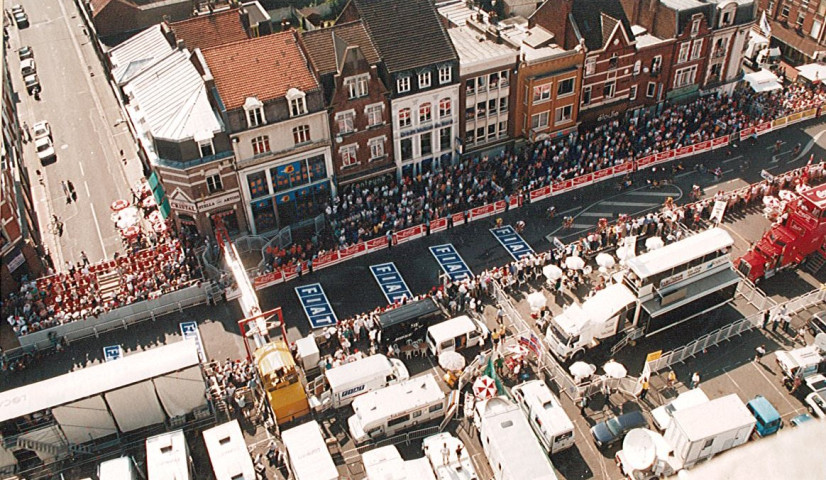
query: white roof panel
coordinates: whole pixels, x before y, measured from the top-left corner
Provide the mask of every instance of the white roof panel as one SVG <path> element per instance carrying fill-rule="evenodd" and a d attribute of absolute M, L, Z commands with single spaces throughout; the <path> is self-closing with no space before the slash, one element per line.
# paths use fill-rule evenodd
<path fill-rule="evenodd" d="M 646 278 L 669 270 L 676 266 L 681 265 L 692 260 L 721 249 L 730 247 L 734 242 L 730 235 L 721 228 L 712 228 L 661 248 L 627 260 L 628 267 L 640 278 Z"/>
<path fill-rule="evenodd" d="M 672 417 L 672 424 L 677 424 L 690 441 L 702 440 L 721 433 L 756 424 L 755 419 L 741 399 L 735 394 L 731 394 L 696 406 L 675 411 Z"/>
<path fill-rule="evenodd" d="M 140 72 L 171 53 L 174 49 L 161 30 L 161 25 L 157 24 L 148 28 L 106 52 L 112 65 L 112 75 L 118 85 L 123 85 Z"/>

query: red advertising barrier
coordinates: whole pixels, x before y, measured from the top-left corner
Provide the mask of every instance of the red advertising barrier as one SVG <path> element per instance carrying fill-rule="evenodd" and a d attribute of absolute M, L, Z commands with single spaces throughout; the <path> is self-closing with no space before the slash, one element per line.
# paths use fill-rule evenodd
<path fill-rule="evenodd" d="M 573 180 L 565 180 L 560 182 L 554 183 L 552 187 L 552 191 L 554 195 L 570 190 L 573 186 Z"/>
<path fill-rule="evenodd" d="M 431 233 L 434 233 L 446 230 L 447 226 L 447 218 L 440 218 L 430 222 L 430 227 Z"/>
<path fill-rule="evenodd" d="M 593 173 L 588 174 L 576 177 L 573 180 L 573 184 L 574 188 L 577 188 L 585 186 L 593 182 Z"/>
<path fill-rule="evenodd" d="M 522 206 L 522 198 L 524 198 L 520 195 L 515 195 L 510 198 L 510 208 L 517 208 Z M 500 201 L 496 203 L 503 202 L 504 204 L 504 201 Z"/>
<path fill-rule="evenodd" d="M 633 171 L 634 167 L 634 161 L 628 161 L 626 162 L 612 167 L 615 175 Z"/>
<path fill-rule="evenodd" d="M 740 139 L 741 141 L 745 140 L 750 136 L 755 133 L 756 129 L 753 127 L 747 127 L 749 128 L 745 128 L 740 131 Z"/>
<path fill-rule="evenodd" d="M 503 200 L 499 200 L 493 203 L 494 207 L 493 213 L 503 213 L 506 209 L 506 202 Z M 519 208 L 519 200 L 520 196 L 515 196 L 510 199 L 510 208 Z"/>
<path fill-rule="evenodd" d="M 673 159 L 675 156 L 675 150 L 668 150 L 668 151 L 656 153 L 654 156 L 655 158 L 655 164 L 661 163 Z"/>
<path fill-rule="evenodd" d="M 694 153 L 699 153 L 711 150 L 712 145 L 712 141 L 704 141 L 694 145 Z"/>
<path fill-rule="evenodd" d="M 387 248 L 387 241 L 385 236 L 381 236 L 365 241 L 368 252 L 372 252 Z"/>
<path fill-rule="evenodd" d="M 336 251 L 334 252 L 330 252 L 317 256 L 313 263 L 315 269 L 322 268 L 338 261 L 339 259 L 338 252 Z"/>
<path fill-rule="evenodd" d="M 598 170 L 592 173 L 594 183 L 608 178 L 614 174 L 614 167 L 604 168 L 605 169 Z"/>
<path fill-rule="evenodd" d="M 282 272 L 280 271 L 276 271 L 262 275 L 260 275 L 253 279 L 253 286 L 255 290 L 259 290 L 266 287 L 276 284 L 283 281 Z"/>
<path fill-rule="evenodd" d="M 546 186 L 530 191 L 530 200 L 532 203 L 547 198 L 551 196 L 551 186 Z"/>
<path fill-rule="evenodd" d="M 642 168 L 644 168 L 653 164 L 656 162 L 656 157 L 655 155 L 651 155 L 638 159 L 636 162 L 636 166 L 638 170 Z"/>
<path fill-rule="evenodd" d="M 356 256 L 362 254 L 366 252 L 366 246 L 364 242 L 340 249 L 338 253 L 340 261 L 343 261 L 351 257 Z"/>
<path fill-rule="evenodd" d="M 495 213 L 495 204 L 487 204 L 482 206 L 476 207 L 470 210 L 470 221 L 472 221 L 489 216 Z M 504 210 L 504 204 L 503 207 Z"/>
<path fill-rule="evenodd" d="M 686 146 L 680 147 L 675 150 L 674 149 L 675 155 L 675 157 L 681 158 L 681 157 L 690 155 L 692 154 L 694 150 L 694 146 L 693 145 L 690 145 Z"/>
<path fill-rule="evenodd" d="M 453 224 L 454 226 L 458 226 L 463 224 L 464 222 L 464 214 L 461 212 L 456 213 L 452 214 Z"/>
<path fill-rule="evenodd" d="M 771 122 L 765 122 L 763 123 L 758 125 L 754 127 L 755 130 L 758 135 L 761 135 L 767 133 L 771 130 L 772 125 Z M 815 110 L 811 111 L 813 112 L 812 116 L 814 116 L 814 114 Z"/>
<path fill-rule="evenodd" d="M 730 140 L 730 137 L 731 136 L 727 135 L 722 137 L 716 138 L 711 140 L 711 148 L 714 149 L 719 148 L 728 144 Z"/>
<path fill-rule="evenodd" d="M 423 229 L 423 225 L 416 225 L 416 226 L 405 229 L 398 232 L 394 234 L 394 240 L 395 244 L 400 244 L 419 237 L 422 235 Z"/>
<path fill-rule="evenodd" d="M 788 117 L 788 123 L 792 123 L 797 122 L 803 119 L 803 112 L 799 112 L 793 114 Z"/>

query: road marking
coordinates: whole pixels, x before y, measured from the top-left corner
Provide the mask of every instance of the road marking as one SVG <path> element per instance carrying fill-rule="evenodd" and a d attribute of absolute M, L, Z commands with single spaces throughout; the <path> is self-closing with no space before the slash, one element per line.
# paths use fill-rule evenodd
<path fill-rule="evenodd" d="M 651 207 L 659 204 L 654 203 L 632 202 L 622 202 L 608 201 L 604 201 L 599 203 L 602 205 L 608 205 L 624 207 Z"/>
<path fill-rule="evenodd" d="M 745 157 L 743 155 L 739 155 L 723 161 L 722 163 L 729 163 Z"/>
<path fill-rule="evenodd" d="M 515 260 L 519 260 L 524 257 L 534 253 L 533 249 L 530 246 L 510 225 L 507 225 L 502 227 L 490 229 L 490 231 Z"/>
<path fill-rule="evenodd" d="M 95 210 L 94 206 L 90 201 L 90 207 L 93 217 L 97 233 L 100 241 L 103 254 L 103 258 L 108 258 L 108 256 L 104 242 L 99 223 Z"/>
<path fill-rule="evenodd" d="M 770 379 L 766 375 L 762 370 L 762 368 L 758 368 L 757 365 L 754 365 L 755 362 L 751 362 L 753 367 L 757 370 L 764 379 L 773 387 L 776 392 L 780 393 L 780 395 L 788 405 L 788 406 L 794 410 L 796 407 L 789 401 L 788 396 L 788 392 L 785 391 L 785 389 L 782 390 L 776 386 L 775 382 Z"/>
<path fill-rule="evenodd" d="M 91 198 L 90 190 L 89 189 L 88 184 L 84 179 L 84 185 L 87 195 L 87 196 Z"/>
<path fill-rule="evenodd" d="M 78 161 L 78 166 L 82 176 L 85 176 L 85 174 L 82 162 L 80 161 Z"/>
<path fill-rule="evenodd" d="M 682 173 L 675 175 L 675 178 L 681 178 L 690 175 L 695 172 L 692 170 L 688 171 L 686 171 Z"/>
<path fill-rule="evenodd" d="M 588 229 L 596 227 L 596 224 L 573 224 L 572 223 L 571 228 L 582 229 Z"/>
<path fill-rule="evenodd" d="M 412 298 L 412 294 L 394 263 L 390 262 L 382 264 L 374 265 L 369 267 L 373 275 L 389 304 L 394 304 L 398 301 L 402 301 L 406 298 L 408 299 Z"/>
<path fill-rule="evenodd" d="M 296 286 L 295 290 L 304 311 L 310 323 L 312 329 L 316 329 L 333 325 L 337 323 L 337 317 L 332 308 L 320 283 L 313 284 L 297 287 Z"/>
<path fill-rule="evenodd" d="M 662 197 L 668 197 L 673 196 L 673 193 L 661 192 L 636 192 L 629 194 L 632 196 L 641 196 Z"/>
<path fill-rule="evenodd" d="M 771 150 L 770 149 L 776 148 L 775 145 L 770 145 L 764 148 L 767 150 Z M 787 142 L 781 140 L 780 143 L 781 146 L 787 143 Z"/>
<path fill-rule="evenodd" d="M 436 259 L 441 268 L 449 277 L 453 281 L 464 280 L 462 279 L 472 278 L 473 274 L 465 262 L 451 243 L 429 247 L 430 252 Z"/>
<path fill-rule="evenodd" d="M 564 215 L 568 213 L 571 213 L 578 210 L 582 208 L 581 206 L 577 206 L 577 207 L 572 208 L 558 213 L 558 215 Z"/>
<path fill-rule="evenodd" d="M 614 214 L 613 212 L 584 212 L 579 215 L 580 216 L 591 217 L 600 217 L 613 218 Z"/>
<path fill-rule="evenodd" d="M 780 157 L 789 153 L 793 152 L 793 150 L 791 150 L 787 151 L 781 152 L 772 156 L 771 164 L 772 163 L 777 163 L 780 161 Z"/>

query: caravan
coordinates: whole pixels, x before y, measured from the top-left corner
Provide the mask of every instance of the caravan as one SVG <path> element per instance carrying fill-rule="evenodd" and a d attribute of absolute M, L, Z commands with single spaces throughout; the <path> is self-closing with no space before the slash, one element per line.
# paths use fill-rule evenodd
<path fill-rule="evenodd" d="M 191 460 L 185 436 L 183 430 L 177 430 L 172 432 L 162 434 L 147 438 L 145 442 L 146 450 L 146 467 L 148 480 L 192 480 Z"/>
<path fill-rule="evenodd" d="M 523 410 L 535 434 L 546 451 L 550 454 L 557 453 L 574 445 L 574 427 L 573 423 L 565 412 L 559 401 L 544 382 L 540 380 L 532 380 L 513 387 L 511 392 L 515 400 Z"/>
<path fill-rule="evenodd" d="M 320 425 L 315 421 L 310 421 L 303 424 L 284 431 L 281 436 L 289 458 L 289 465 L 295 480 L 337 480 L 340 476 L 322 435 Z"/>
<path fill-rule="evenodd" d="M 327 370 L 323 373 L 330 388 L 321 395 L 322 404 L 330 404 L 334 409 L 349 405 L 357 396 L 389 386 L 409 379 L 409 374 L 407 368 L 401 360 L 395 358 L 391 359 L 381 354 L 377 354 Z"/>
<path fill-rule="evenodd" d="M 355 414 L 348 419 L 349 431 L 355 443 L 360 444 L 372 439 L 393 435 L 408 428 L 434 420 L 443 418 L 448 408 L 446 395 L 439 386 L 433 374 L 424 375 L 359 396 L 351 403 Z"/>
<path fill-rule="evenodd" d="M 485 342 L 490 333 L 488 328 L 482 323 L 472 319 L 465 315 L 458 317 L 433 325 L 427 329 L 426 340 L 429 350 L 432 355 L 437 356 L 443 352 L 448 351 L 457 351 L 466 348 L 484 345 Z"/>
<path fill-rule="evenodd" d="M 204 431 L 203 436 L 207 451 L 213 470 L 215 480 L 256 480 L 256 473 L 239 424 L 236 419 Z"/>
<path fill-rule="evenodd" d="M 138 478 L 133 460 L 129 457 L 121 457 L 114 459 L 101 462 L 98 466 L 98 480 L 137 480 Z"/>

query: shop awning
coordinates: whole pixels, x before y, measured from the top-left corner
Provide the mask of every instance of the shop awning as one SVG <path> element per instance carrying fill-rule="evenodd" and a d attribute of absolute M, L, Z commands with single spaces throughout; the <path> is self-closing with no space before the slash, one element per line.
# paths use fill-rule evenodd
<path fill-rule="evenodd" d="M 758 93 L 782 89 L 782 87 L 776 75 L 767 70 L 764 69 L 759 71 L 747 74 L 743 77 L 743 81 L 747 81 L 753 90 Z"/>

